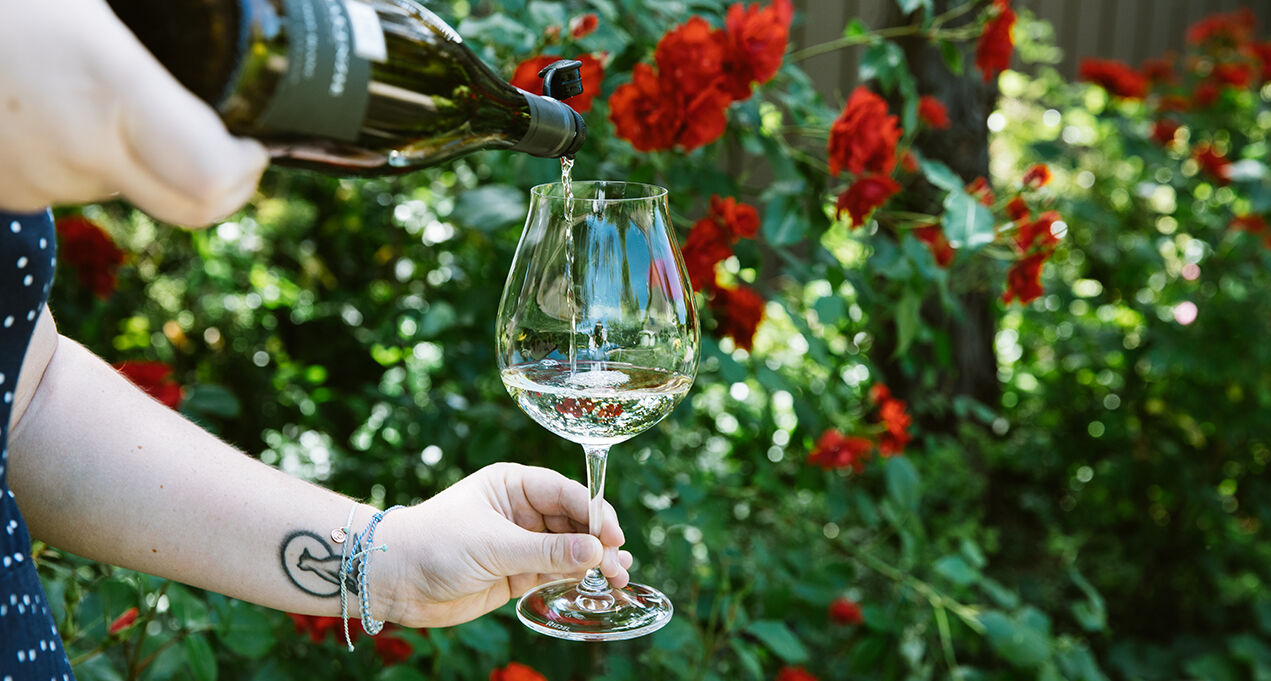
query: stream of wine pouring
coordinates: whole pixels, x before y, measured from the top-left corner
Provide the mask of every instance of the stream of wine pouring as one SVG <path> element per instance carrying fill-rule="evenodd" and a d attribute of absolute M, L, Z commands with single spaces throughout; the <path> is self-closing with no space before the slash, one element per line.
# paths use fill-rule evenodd
<path fill-rule="evenodd" d="M 577 373 L 576 339 L 577 333 L 577 308 L 575 298 L 573 271 L 574 267 L 574 236 L 573 213 L 572 172 L 574 164 L 574 157 L 565 155 L 561 158 L 562 174 L 562 183 L 565 202 L 564 209 L 564 221 L 566 230 L 565 277 L 567 300 L 570 316 L 569 356 L 571 378 Z"/>

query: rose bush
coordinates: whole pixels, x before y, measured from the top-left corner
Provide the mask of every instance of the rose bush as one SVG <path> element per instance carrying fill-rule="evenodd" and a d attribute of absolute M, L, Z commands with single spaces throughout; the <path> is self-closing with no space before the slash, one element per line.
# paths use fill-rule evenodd
<path fill-rule="evenodd" d="M 1271 672 L 1267 479 L 1271 443 L 1262 413 L 1271 401 L 1267 244 L 1271 194 L 1265 163 L 1271 119 L 1268 48 L 1246 16 L 1224 14 L 1192 27 L 1188 53 L 1142 66 L 1090 62 L 1070 85 L 1042 65 L 1031 78 L 1009 70 L 1014 55 L 1044 54 L 1044 30 L 1007 2 L 898 1 L 894 26 L 847 25 L 840 40 L 791 52 L 788 1 L 506 0 L 495 13 L 485 3 L 449 2 L 450 19 L 489 63 L 528 86 L 539 65 L 560 55 L 583 60 L 589 135 L 574 176 L 664 184 L 705 325 L 701 369 L 691 397 L 659 427 L 615 449 L 606 492 L 622 515 L 638 578 L 665 590 L 677 607 L 671 624 L 648 638 L 588 647 L 530 634 L 507 608 L 465 625 L 428 631 L 390 630 L 346 653 L 336 620 L 278 613 L 35 547 L 58 621 L 80 678 L 411 679 L 1071 679 L 1261 678 Z M 494 312 L 524 217 L 529 186 L 560 177 L 554 162 L 490 152 L 396 179 L 348 180 L 272 171 L 249 209 L 206 232 L 182 233 L 116 204 L 61 215 L 64 262 L 51 303 L 63 330 L 169 397 L 183 412 L 272 465 L 379 504 L 412 503 L 499 459 L 548 466 L 581 480 L 584 457 L 518 412 L 497 376 L 493 348 Z M 798 64 L 830 49 L 861 49 L 861 73 L 843 101 L 826 101 Z M 963 166 L 938 143 L 982 137 L 986 124 L 997 133 L 983 167 Z M 966 91 L 992 100 L 999 82 L 1005 97 L 968 122 Z M 950 90 L 921 75 L 934 67 Z"/>

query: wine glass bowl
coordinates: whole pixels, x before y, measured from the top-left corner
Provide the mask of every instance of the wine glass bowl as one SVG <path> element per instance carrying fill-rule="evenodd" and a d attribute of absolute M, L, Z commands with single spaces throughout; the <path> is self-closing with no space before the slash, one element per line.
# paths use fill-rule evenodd
<path fill-rule="evenodd" d="M 697 369 L 700 330 L 688 278 L 670 225 L 665 188 L 636 183 L 595 181 L 540 185 L 532 190 L 528 216 L 504 290 L 498 314 L 497 353 L 502 379 L 510 394 L 531 418 L 558 436 L 583 446 L 588 462 L 590 532 L 599 535 L 606 459 L 609 447 L 641 433 L 669 414 L 688 392 Z M 612 590 L 595 567 L 584 579 L 555 581 L 525 594 L 518 604 L 518 615 L 530 628 L 556 637 L 580 640 L 616 640 L 651 633 L 670 620 L 671 602 L 654 588 L 638 585 Z"/>

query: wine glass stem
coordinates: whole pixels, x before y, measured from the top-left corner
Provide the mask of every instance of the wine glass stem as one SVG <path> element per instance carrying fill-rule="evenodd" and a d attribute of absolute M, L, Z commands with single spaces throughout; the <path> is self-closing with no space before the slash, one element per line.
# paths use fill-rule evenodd
<path fill-rule="evenodd" d="M 588 520 L 590 534 L 599 538 L 603 526 L 604 488 L 606 464 L 609 446 L 584 445 L 587 462 L 587 473 L 589 496 Z M 591 567 L 578 587 L 580 593 L 590 596 L 602 596 L 609 593 L 610 587 L 599 566 Z"/>

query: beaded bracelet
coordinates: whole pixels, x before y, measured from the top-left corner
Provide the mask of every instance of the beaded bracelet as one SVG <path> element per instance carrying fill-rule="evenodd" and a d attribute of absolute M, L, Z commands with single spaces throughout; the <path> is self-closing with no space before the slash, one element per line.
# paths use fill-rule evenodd
<path fill-rule="evenodd" d="M 341 563 L 340 593 L 341 597 L 341 617 L 343 624 L 346 643 L 350 651 L 354 649 L 348 627 L 348 605 L 347 600 L 348 580 L 352 578 L 357 580 L 362 629 L 371 637 L 381 632 L 385 622 L 375 620 L 372 615 L 369 591 L 369 566 L 372 553 L 387 551 L 387 545 L 372 546 L 372 542 L 375 529 L 384 516 L 393 511 L 404 507 L 399 505 L 375 513 L 362 533 L 349 535 L 353 516 L 357 505 L 351 511 L 345 527 L 333 532 L 333 539 L 338 533 L 344 535 Z M 352 576 L 357 565 L 356 577 Z"/>

